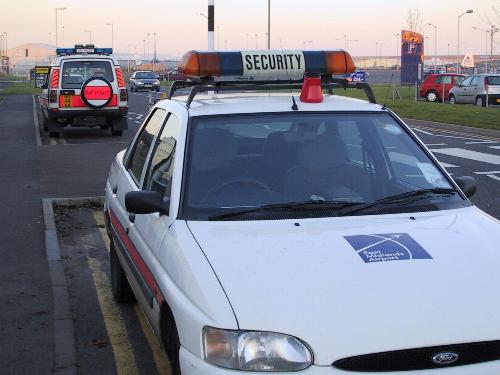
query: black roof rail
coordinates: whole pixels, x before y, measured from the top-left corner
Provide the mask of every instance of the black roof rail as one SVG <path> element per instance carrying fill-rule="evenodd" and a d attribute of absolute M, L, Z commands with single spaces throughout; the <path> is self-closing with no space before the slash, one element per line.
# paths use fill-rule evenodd
<path fill-rule="evenodd" d="M 244 81 L 240 80 L 228 81 L 216 81 L 209 79 L 191 79 L 183 81 L 174 81 L 169 91 L 168 99 L 171 99 L 177 90 L 192 87 L 185 105 L 189 108 L 196 95 L 201 92 L 207 92 L 209 91 L 222 92 L 247 90 L 258 91 L 266 91 L 281 90 L 298 89 L 302 88 L 303 80 L 279 80 L 257 81 Z M 370 103 L 377 104 L 376 99 L 370 85 L 364 82 L 351 82 L 340 78 L 322 77 L 322 87 L 327 90 L 329 94 L 333 94 L 333 89 L 343 88 L 345 90 L 349 88 L 362 89 L 365 93 Z"/>

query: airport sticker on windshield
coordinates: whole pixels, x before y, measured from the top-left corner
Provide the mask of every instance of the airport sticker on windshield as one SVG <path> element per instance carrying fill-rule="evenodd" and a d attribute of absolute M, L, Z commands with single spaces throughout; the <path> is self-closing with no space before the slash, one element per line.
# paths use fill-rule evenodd
<path fill-rule="evenodd" d="M 365 263 L 419 259 L 433 259 L 429 253 L 407 233 L 391 233 L 387 234 L 377 234 L 361 235 L 343 236 L 354 249 L 358 253 Z"/>

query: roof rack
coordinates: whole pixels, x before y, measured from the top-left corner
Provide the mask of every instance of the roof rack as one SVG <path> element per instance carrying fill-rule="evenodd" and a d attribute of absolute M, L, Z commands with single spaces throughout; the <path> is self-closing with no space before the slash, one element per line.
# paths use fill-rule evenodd
<path fill-rule="evenodd" d="M 283 80 L 279 81 L 275 80 L 263 81 L 216 81 L 209 79 L 192 79 L 181 81 L 174 81 L 169 91 L 168 99 L 171 99 L 177 90 L 185 88 L 191 88 L 186 104 L 187 108 L 189 108 L 196 95 L 201 92 L 215 91 L 216 92 L 239 91 L 243 90 L 264 91 L 282 90 L 297 89 L 301 89 L 304 80 Z M 350 88 L 361 89 L 365 92 L 370 103 L 377 104 L 373 91 L 368 83 L 362 82 L 350 82 L 345 79 L 328 77 L 322 77 L 322 86 L 329 94 L 333 94 L 333 89 L 346 89 Z"/>

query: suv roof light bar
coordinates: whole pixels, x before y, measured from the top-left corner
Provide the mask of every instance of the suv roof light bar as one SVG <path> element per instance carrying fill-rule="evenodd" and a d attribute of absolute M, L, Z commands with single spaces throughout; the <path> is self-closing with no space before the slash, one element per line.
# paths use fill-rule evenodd
<path fill-rule="evenodd" d="M 268 81 L 256 81 L 251 83 L 247 81 L 219 81 L 187 80 L 185 81 L 174 81 L 169 92 L 168 99 L 172 99 L 175 92 L 180 89 L 187 88 L 192 88 L 185 105 L 189 108 L 196 95 L 201 92 L 205 92 L 212 91 L 221 92 L 240 91 L 244 90 L 263 91 L 302 89 L 303 80 L 278 81 L 274 80 Z M 333 94 L 333 89 L 346 89 L 350 88 L 360 89 L 364 91 L 370 103 L 376 104 L 376 98 L 369 84 L 362 82 L 350 82 L 344 79 L 327 77 L 322 77 L 322 88 L 327 90 L 328 94 Z"/>
<path fill-rule="evenodd" d="M 97 48 L 92 44 L 83 45 L 78 43 L 74 48 L 57 48 L 56 51 L 57 56 L 66 56 L 80 54 L 84 55 L 89 54 L 106 55 L 110 55 L 114 52 L 112 48 Z"/>

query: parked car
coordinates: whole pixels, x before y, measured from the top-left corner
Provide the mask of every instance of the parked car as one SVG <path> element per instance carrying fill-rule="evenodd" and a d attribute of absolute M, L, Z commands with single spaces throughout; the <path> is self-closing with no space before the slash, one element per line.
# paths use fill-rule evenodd
<path fill-rule="evenodd" d="M 136 91 L 145 90 L 149 91 L 150 90 L 160 91 L 160 82 L 157 75 L 151 71 L 138 71 L 134 72 L 130 79 L 130 88 L 132 92 Z"/>
<path fill-rule="evenodd" d="M 444 90 L 444 100 L 449 100 L 449 92 L 454 86 L 462 81 L 465 77 L 465 75 L 455 74 L 429 74 L 424 80 L 420 88 L 420 97 L 424 98 L 429 102 L 442 101 Z"/>
<path fill-rule="evenodd" d="M 455 104 L 475 104 L 484 107 L 488 101 L 488 105 L 500 105 L 500 74 L 481 74 L 479 75 L 471 75 L 464 79 L 461 83 L 450 90 L 450 103 Z"/>

